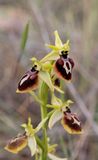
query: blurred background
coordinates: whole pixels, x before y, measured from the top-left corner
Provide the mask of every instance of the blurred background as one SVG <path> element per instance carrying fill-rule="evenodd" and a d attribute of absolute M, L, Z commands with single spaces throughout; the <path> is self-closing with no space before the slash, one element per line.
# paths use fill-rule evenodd
<path fill-rule="evenodd" d="M 8 152 L 3 149 L 7 141 L 12 137 L 22 132 L 20 125 L 27 120 L 29 114 L 32 118 L 32 121 L 35 127 L 39 123 L 40 119 L 40 112 L 38 104 L 34 101 L 30 95 L 26 94 L 16 94 L 17 84 L 21 77 L 32 65 L 29 59 L 34 56 L 35 56 L 39 59 L 43 57 L 49 50 L 45 47 L 44 43 L 54 44 L 54 36 L 53 32 L 58 29 L 58 31 L 63 42 L 65 42 L 69 38 L 71 46 L 70 55 L 75 61 L 75 67 L 73 72 L 73 76 L 72 83 L 65 84 L 65 99 L 70 98 L 75 102 L 72 108 L 72 110 L 78 114 L 82 122 L 82 125 L 84 129 L 84 133 L 80 136 L 76 136 L 67 134 L 59 123 L 50 131 L 47 132 L 51 138 L 51 143 L 57 143 L 58 145 L 57 152 L 58 156 L 64 157 L 68 157 L 68 160 L 98 160 L 98 97 L 97 99 L 98 91 L 98 24 L 98 0 L 92 0 L 50 0 L 48 1 L 44 0 L 0 0 L 0 160 L 14 160 L 18 159 L 25 160 L 31 160 L 29 149 L 24 150 L 17 155 L 14 155 Z M 29 35 L 25 51 L 21 53 L 20 45 L 22 33 L 27 22 L 30 21 Z"/>

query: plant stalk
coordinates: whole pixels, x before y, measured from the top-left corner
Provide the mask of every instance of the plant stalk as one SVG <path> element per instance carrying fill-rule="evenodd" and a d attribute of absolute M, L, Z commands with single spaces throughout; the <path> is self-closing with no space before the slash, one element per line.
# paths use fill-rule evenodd
<path fill-rule="evenodd" d="M 48 85 L 47 87 L 46 83 L 42 82 L 39 92 L 39 95 L 40 99 L 43 103 L 41 106 L 41 118 L 42 120 L 47 117 L 47 106 L 46 108 L 48 97 Z M 47 126 L 48 125 L 44 124 L 42 130 L 43 128 L 43 147 L 44 149 L 42 151 L 41 160 L 47 160 L 48 145 L 47 140 Z"/>

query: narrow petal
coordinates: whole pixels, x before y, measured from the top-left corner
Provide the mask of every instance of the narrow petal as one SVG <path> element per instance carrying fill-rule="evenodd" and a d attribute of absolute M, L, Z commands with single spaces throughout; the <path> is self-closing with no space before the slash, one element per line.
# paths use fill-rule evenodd
<path fill-rule="evenodd" d="M 59 48 L 57 46 L 51 45 L 46 44 L 46 46 L 50 48 L 51 49 L 58 51 Z"/>
<path fill-rule="evenodd" d="M 70 50 L 69 41 L 68 39 L 67 41 L 63 46 L 63 47 L 65 51 L 69 51 Z"/>
<path fill-rule="evenodd" d="M 67 158 L 60 158 L 50 153 L 48 153 L 48 157 L 52 160 L 67 160 Z"/>
<path fill-rule="evenodd" d="M 44 124 L 47 120 L 49 118 L 46 118 L 42 120 L 38 125 L 35 130 L 35 132 L 37 132 L 42 128 Z"/>
<path fill-rule="evenodd" d="M 54 86 L 54 89 L 59 92 L 59 93 L 64 94 L 64 92 L 60 87 Z"/>
<path fill-rule="evenodd" d="M 49 120 L 48 126 L 50 130 L 58 120 L 59 121 L 62 117 L 63 116 L 61 111 L 60 110 L 56 110 L 52 115 Z"/>
<path fill-rule="evenodd" d="M 32 156 L 36 153 L 37 149 L 37 146 L 36 141 L 34 136 L 30 136 L 29 138 L 28 136 L 28 146 L 31 152 L 31 156 Z"/>
<path fill-rule="evenodd" d="M 51 78 L 48 72 L 46 72 L 40 71 L 39 74 L 39 78 L 40 76 L 41 80 L 45 82 L 53 93 L 54 90 L 54 87 L 52 83 Z"/>
<path fill-rule="evenodd" d="M 56 31 L 54 32 L 55 36 L 55 45 L 58 47 L 62 47 L 63 45 L 58 33 L 58 31 Z"/>
<path fill-rule="evenodd" d="M 70 107 L 70 105 L 74 103 L 73 101 L 69 99 L 70 100 L 65 101 L 62 105 L 62 109 L 66 110 L 66 107 Z"/>

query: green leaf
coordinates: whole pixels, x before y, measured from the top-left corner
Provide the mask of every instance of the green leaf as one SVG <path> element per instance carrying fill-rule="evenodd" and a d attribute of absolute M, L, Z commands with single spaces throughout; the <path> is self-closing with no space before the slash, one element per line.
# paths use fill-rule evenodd
<path fill-rule="evenodd" d="M 31 152 L 31 156 L 33 156 L 36 152 L 37 151 L 37 147 L 36 140 L 34 136 L 30 136 L 29 138 L 28 136 L 28 146 Z"/>
<path fill-rule="evenodd" d="M 61 111 L 59 110 L 58 110 L 54 111 L 54 112 L 50 118 L 49 121 L 48 126 L 50 130 L 58 120 L 59 121 L 62 117 L 63 116 Z"/>
<path fill-rule="evenodd" d="M 67 158 L 60 158 L 50 153 L 48 153 L 48 157 L 52 160 L 67 160 Z"/>
<path fill-rule="evenodd" d="M 61 47 L 63 46 L 62 42 L 59 36 L 58 31 L 56 31 L 54 32 L 55 36 L 55 45 L 60 48 Z"/>
<path fill-rule="evenodd" d="M 48 72 L 40 71 L 39 74 L 40 79 L 45 82 L 52 92 L 54 91 L 54 87 L 51 80 L 50 76 Z"/>
<path fill-rule="evenodd" d="M 35 132 L 37 132 L 42 128 L 44 124 L 47 120 L 48 118 L 47 117 L 41 121 L 35 129 Z"/>
<path fill-rule="evenodd" d="M 29 27 L 29 23 L 27 23 L 24 30 L 22 34 L 21 47 L 22 50 L 26 49 L 25 48 L 28 36 Z"/>

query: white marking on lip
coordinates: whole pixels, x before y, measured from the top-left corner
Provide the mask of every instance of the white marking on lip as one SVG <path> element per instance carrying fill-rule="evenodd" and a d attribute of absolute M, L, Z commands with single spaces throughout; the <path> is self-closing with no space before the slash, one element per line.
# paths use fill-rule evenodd
<path fill-rule="evenodd" d="M 64 66 L 63 66 L 65 69 L 67 74 L 70 73 L 71 73 L 71 65 L 69 61 L 64 61 Z M 70 70 L 69 68 L 68 70 L 66 63 L 70 64 L 69 65 Z"/>
<path fill-rule="evenodd" d="M 26 76 L 26 77 L 21 80 L 20 85 L 21 85 L 28 79 L 29 75 Z"/>
<path fill-rule="evenodd" d="M 76 124 L 80 126 L 80 122 L 78 121 L 73 117 L 74 121 L 72 124 Z"/>

